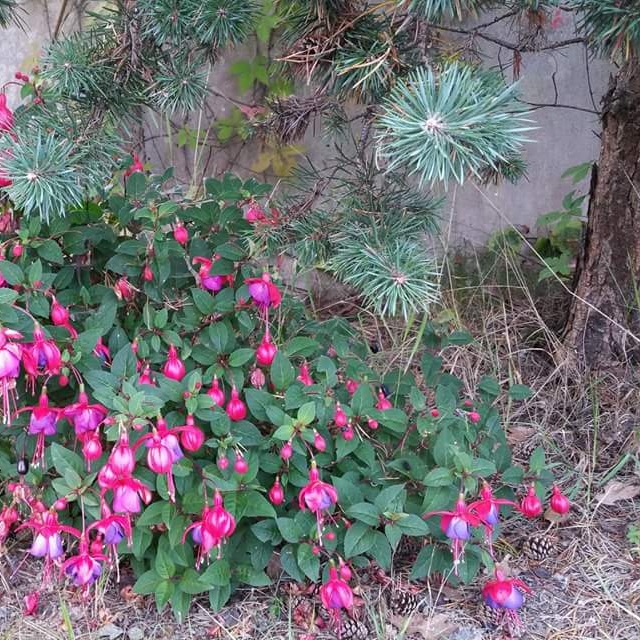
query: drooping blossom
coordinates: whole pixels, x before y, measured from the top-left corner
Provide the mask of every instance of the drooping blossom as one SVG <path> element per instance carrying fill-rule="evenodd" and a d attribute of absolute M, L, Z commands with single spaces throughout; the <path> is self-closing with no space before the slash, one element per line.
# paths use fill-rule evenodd
<path fill-rule="evenodd" d="M 225 396 L 224 392 L 220 387 L 219 381 L 217 377 L 214 377 L 210 388 L 207 393 L 214 403 L 220 407 L 223 407 L 225 403 Z"/>
<path fill-rule="evenodd" d="M 316 515 L 318 541 L 322 544 L 322 532 L 323 512 L 327 512 L 338 502 L 338 495 L 336 489 L 331 485 L 320 480 L 319 473 L 315 462 L 313 460 L 309 474 L 309 482 L 300 490 L 298 498 L 299 506 L 301 510 L 307 509 Z"/>
<path fill-rule="evenodd" d="M 495 569 L 495 579 L 487 581 L 482 590 L 483 599 L 488 606 L 497 611 L 500 618 L 499 622 L 509 621 L 513 623 L 516 628 L 522 627 L 522 623 L 517 612 L 522 606 L 524 602 L 524 593 L 530 594 L 531 590 L 522 580 L 515 578 L 506 578 L 504 574 L 501 570 Z"/>
<path fill-rule="evenodd" d="M 61 354 L 59 349 L 53 340 L 47 339 L 39 325 L 36 325 L 33 333 L 34 343 L 23 344 L 22 353 L 22 361 L 28 380 L 28 385 L 32 391 L 35 387 L 35 381 L 38 376 L 49 376 L 59 374 L 61 369 Z"/>
<path fill-rule="evenodd" d="M 93 350 L 94 355 L 100 359 L 104 363 L 109 363 L 111 358 L 110 354 L 109 349 L 103 342 L 102 337 L 99 337 Z"/>
<path fill-rule="evenodd" d="M 470 527 L 480 525 L 482 521 L 478 516 L 471 512 L 464 499 L 464 495 L 460 494 L 456 503 L 453 511 L 435 511 L 424 514 L 423 518 L 428 518 L 437 515 L 441 515 L 440 525 L 441 529 L 451 543 L 451 549 L 453 557 L 453 563 L 454 573 L 457 577 L 460 563 L 463 562 L 465 542 L 471 538 L 471 531 Z"/>
<path fill-rule="evenodd" d="M 84 389 L 84 385 L 80 383 L 78 400 L 74 403 L 63 410 L 63 415 L 71 424 L 74 428 L 77 437 L 81 439 L 84 434 L 90 432 L 95 432 L 103 422 L 108 412 L 105 407 L 97 403 L 89 404 L 89 399 Z"/>
<path fill-rule="evenodd" d="M 335 629 L 340 630 L 340 613 L 342 609 L 348 610 L 352 608 L 354 601 L 353 591 L 345 579 L 340 576 L 336 567 L 331 564 L 329 571 L 329 579 L 320 587 L 319 591 L 322 604 L 330 612 Z"/>
<path fill-rule="evenodd" d="M 24 596 L 23 601 L 23 615 L 27 616 L 36 615 L 38 609 L 39 603 L 39 591 L 34 591 Z"/>
<path fill-rule="evenodd" d="M 144 165 L 139 157 L 136 153 L 132 153 L 132 163 L 125 169 L 124 174 L 125 179 L 129 177 L 134 173 L 138 173 L 136 172 L 144 173 Z"/>
<path fill-rule="evenodd" d="M 521 501 L 519 509 L 522 514 L 529 518 L 534 518 L 540 515 L 543 511 L 543 506 L 541 501 L 536 494 L 535 486 L 532 482 L 526 495 Z"/>
<path fill-rule="evenodd" d="M 566 515 L 570 509 L 570 502 L 568 498 L 564 495 L 555 483 L 552 487 L 552 495 L 550 501 L 550 506 L 551 510 L 558 514 L 562 516 Z"/>
<path fill-rule="evenodd" d="M 193 541 L 199 546 L 196 562 L 196 568 L 199 568 L 205 558 L 209 558 L 212 550 L 217 547 L 217 559 L 221 557 L 223 545 L 235 530 L 236 524 L 234 517 L 224 508 L 223 500 L 220 492 L 215 490 L 213 507 L 205 506 L 200 520 L 193 523 L 185 530 L 181 541 L 185 542 L 187 534 L 191 532 Z"/>
<path fill-rule="evenodd" d="M 314 384 L 314 382 L 310 374 L 308 364 L 304 363 L 299 366 L 299 375 L 295 378 L 305 386 L 310 386 Z"/>
<path fill-rule="evenodd" d="M 237 388 L 233 385 L 231 392 L 231 396 L 225 410 L 230 419 L 234 422 L 244 420 L 247 414 L 247 408 L 244 402 L 240 398 Z"/>
<path fill-rule="evenodd" d="M 14 124 L 14 116 L 12 111 L 8 108 L 7 103 L 7 97 L 5 93 L 0 93 L 0 133 L 8 132 L 12 131 Z"/>
<path fill-rule="evenodd" d="M 49 406 L 49 401 L 46 387 L 43 387 L 37 405 L 30 407 L 25 407 L 20 410 L 31 409 L 31 414 L 27 431 L 29 434 L 37 436 L 35 449 L 32 462 L 34 466 L 43 465 L 45 452 L 45 437 L 55 435 L 57 428 L 57 423 L 60 417 L 61 409 Z"/>
<path fill-rule="evenodd" d="M 392 403 L 386 396 L 384 390 L 381 389 L 378 393 L 378 400 L 375 406 L 377 410 L 383 411 L 387 410 L 393 407 Z"/>
<path fill-rule="evenodd" d="M 5 424 L 9 424 L 11 419 L 12 409 L 15 405 L 15 398 L 16 379 L 20 372 L 20 365 L 23 348 L 21 344 L 12 341 L 12 340 L 22 338 L 22 334 L 16 331 L 4 328 L 0 328 L 0 389 L 2 396 L 3 420 Z"/>
<path fill-rule="evenodd" d="M 224 286 L 232 282 L 233 278 L 231 274 L 220 275 L 210 273 L 213 268 L 215 263 L 219 256 L 215 256 L 211 259 L 201 256 L 197 256 L 193 258 L 193 263 L 200 265 L 198 276 L 198 284 L 204 289 L 216 293 L 220 291 Z"/>
<path fill-rule="evenodd" d="M 64 327 L 70 334 L 72 339 L 77 338 L 78 334 L 74 327 L 70 324 L 70 314 L 68 309 L 57 301 L 56 297 L 52 295 L 52 302 L 50 312 L 50 317 L 54 325 Z"/>
<path fill-rule="evenodd" d="M 285 499 L 284 492 L 278 476 L 273 485 L 270 489 L 268 493 L 269 498 L 270 502 L 276 506 L 282 505 Z"/>
<path fill-rule="evenodd" d="M 260 309 L 265 310 L 269 308 L 276 308 L 280 305 L 282 296 L 280 291 L 276 285 L 271 281 L 271 276 L 267 273 L 263 273 L 261 277 L 257 278 L 246 278 L 245 281 L 250 295 L 253 301 Z"/>
<path fill-rule="evenodd" d="M 268 328 L 267 328 L 259 345 L 256 350 L 256 361 L 258 365 L 264 367 L 269 366 L 272 364 L 278 350 L 272 339 Z"/>
<path fill-rule="evenodd" d="M 167 358 L 162 370 L 164 375 L 172 380 L 181 381 L 186 374 L 186 368 L 184 363 L 179 356 L 176 348 L 172 345 L 170 345 Z"/>
<path fill-rule="evenodd" d="M 77 554 L 69 558 L 63 563 L 62 568 L 65 575 L 70 578 L 73 584 L 77 587 L 85 588 L 94 583 L 101 574 L 102 570 L 101 561 L 107 560 L 107 557 L 102 554 L 92 554 L 86 544 L 81 541 L 79 550 Z"/>
<path fill-rule="evenodd" d="M 142 482 L 131 476 L 125 477 L 117 478 L 111 488 L 113 492 L 112 508 L 114 512 L 125 514 L 135 514 L 141 512 L 141 503 L 150 504 L 152 496 L 149 488 Z"/>
<path fill-rule="evenodd" d="M 469 510 L 477 514 L 481 521 L 485 532 L 485 539 L 491 556 L 493 557 L 493 527 L 499 522 L 499 509 L 501 505 L 508 505 L 517 507 L 516 503 L 510 500 L 495 498 L 489 484 L 484 481 L 480 494 L 480 500 L 474 502 L 469 506 Z"/>

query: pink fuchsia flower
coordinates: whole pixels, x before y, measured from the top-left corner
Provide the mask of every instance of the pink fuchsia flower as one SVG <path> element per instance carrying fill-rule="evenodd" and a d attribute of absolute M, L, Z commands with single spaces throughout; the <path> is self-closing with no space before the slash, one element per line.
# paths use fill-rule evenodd
<path fill-rule="evenodd" d="M 211 259 L 200 256 L 193 257 L 193 264 L 199 264 L 200 268 L 198 274 L 198 281 L 200 286 L 204 289 L 213 292 L 214 294 L 220 291 L 224 286 L 232 281 L 232 276 L 228 274 L 224 275 L 212 274 L 210 273 L 214 266 L 215 261 L 219 259 L 219 256 L 215 256 Z"/>
<path fill-rule="evenodd" d="M 278 350 L 276 346 L 271 339 L 270 332 L 267 328 L 261 341 L 256 350 L 256 363 L 260 366 L 265 367 L 271 365 L 275 357 Z"/>
<path fill-rule="evenodd" d="M 110 363 L 110 354 L 109 349 L 103 342 L 102 337 L 99 337 L 93 350 L 94 355 L 100 359 L 104 363 Z"/>
<path fill-rule="evenodd" d="M 94 583 L 101 574 L 102 568 L 101 561 L 107 560 L 107 557 L 101 554 L 92 554 L 86 546 L 81 544 L 80 550 L 78 554 L 69 558 L 63 563 L 62 568 L 65 575 L 70 578 L 75 586 L 85 588 Z"/>
<path fill-rule="evenodd" d="M 531 590 L 522 580 L 511 578 L 507 579 L 501 570 L 495 570 L 495 579 L 486 582 L 482 590 L 483 598 L 486 604 L 493 609 L 498 611 L 503 619 L 509 619 L 514 623 L 516 627 L 521 627 L 522 625 L 517 613 L 524 603 L 524 593 L 530 594 Z"/>
<path fill-rule="evenodd" d="M 329 580 L 320 587 L 320 594 L 322 603 L 325 608 L 330 610 L 349 609 L 353 606 L 354 597 L 350 586 L 339 576 L 337 568 L 332 565 L 329 570 Z"/>
<path fill-rule="evenodd" d="M 191 524 L 185 531 L 182 538 L 183 544 L 190 531 L 194 541 L 199 547 L 196 562 L 196 569 L 200 566 L 203 560 L 210 557 L 210 553 L 214 548 L 218 549 L 217 558 L 221 557 L 221 547 L 235 530 L 236 524 L 234 517 L 224 508 L 223 500 L 220 493 L 217 489 L 214 495 L 214 503 L 212 507 L 205 506 L 202 513 L 202 519 Z"/>
<path fill-rule="evenodd" d="M 283 489 L 278 476 L 276 479 L 268 494 L 270 502 L 276 506 L 283 504 L 285 498 Z"/>
<path fill-rule="evenodd" d="M 32 390 L 35 386 L 35 379 L 39 376 L 44 375 L 49 376 L 59 374 L 61 369 L 61 353 L 54 341 L 46 338 L 41 328 L 37 324 L 33 332 L 34 342 L 23 346 L 22 351 L 22 360 L 24 368 Z"/>
<path fill-rule="evenodd" d="M 258 203 L 252 202 L 249 207 L 245 212 L 243 218 L 250 223 L 254 223 L 266 220 L 265 214 L 263 210 Z"/>
<path fill-rule="evenodd" d="M 440 526 L 442 531 L 451 542 L 451 549 L 453 557 L 454 574 L 458 576 L 458 567 L 463 560 L 465 543 L 471 536 L 471 526 L 480 526 L 481 520 L 478 516 L 471 512 L 470 508 L 466 505 L 463 494 L 460 494 L 453 511 L 436 511 L 427 513 L 423 517 L 425 519 L 435 515 L 441 515 Z"/>
<path fill-rule="evenodd" d="M 295 378 L 305 386 L 310 386 L 314 384 L 314 382 L 310 374 L 308 365 L 305 363 L 301 364 L 299 370 L 299 375 Z"/>
<path fill-rule="evenodd" d="M 117 513 L 130 514 L 139 513 L 141 510 L 141 502 L 149 504 L 152 497 L 151 492 L 147 486 L 136 478 L 130 477 L 123 477 L 115 480 L 112 487 L 113 493 L 112 510 Z"/>
<path fill-rule="evenodd" d="M 171 345 L 169 348 L 167 360 L 163 367 L 163 373 L 166 377 L 180 382 L 186 374 L 186 368 L 183 361 L 179 357 L 175 346 Z"/>
<path fill-rule="evenodd" d="M 281 302 L 281 294 L 277 286 L 271 280 L 271 276 L 267 273 L 263 273 L 260 278 L 245 278 L 245 284 L 247 285 L 249 293 L 254 303 L 261 309 L 265 310 L 269 308 L 277 308 Z"/>
<path fill-rule="evenodd" d="M 206 392 L 209 396 L 218 407 L 223 407 L 225 403 L 225 396 L 224 392 L 220 387 L 219 381 L 217 377 L 214 377 L 210 389 Z"/>
<path fill-rule="evenodd" d="M 186 245 L 189 239 L 189 233 L 185 226 L 179 220 L 174 227 L 173 232 L 173 236 L 176 241 L 177 242 L 182 245 Z"/>
<path fill-rule="evenodd" d="M 78 400 L 73 404 L 63 410 L 63 415 L 71 424 L 74 428 L 76 434 L 80 439 L 83 434 L 97 430 L 104 420 L 108 412 L 106 408 L 99 404 L 89 404 L 89 400 L 88 396 L 84 390 L 84 385 L 80 384 Z"/>
<path fill-rule="evenodd" d="M 378 410 L 382 411 L 393 408 L 393 406 L 386 396 L 383 390 L 378 391 L 378 400 L 375 406 Z"/>
<path fill-rule="evenodd" d="M 5 93 L 0 93 L 0 132 L 9 132 L 13 129 L 14 123 L 14 119 L 13 112 L 8 108 L 7 103 L 7 97 Z"/>
<path fill-rule="evenodd" d="M 31 414 L 27 431 L 29 434 L 37 436 L 36 445 L 32 462 L 33 466 L 38 466 L 44 462 L 45 437 L 55 435 L 57 428 L 57 424 L 61 411 L 60 409 L 50 407 L 46 387 L 43 387 L 39 400 L 38 405 L 22 409 L 31 409 Z"/>
<path fill-rule="evenodd" d="M 200 449 L 204 443 L 205 436 L 201 428 L 195 425 L 195 421 L 193 415 L 189 414 L 186 418 L 186 424 L 176 428 L 172 431 L 179 432 L 180 436 L 180 441 L 182 445 L 187 451 L 194 452 Z"/>
<path fill-rule="evenodd" d="M 23 346 L 10 340 L 22 338 L 22 334 L 16 331 L 4 328 L 0 328 L 0 390 L 2 394 L 3 418 L 5 424 L 9 424 L 12 412 L 12 406 L 15 406 L 15 401 L 13 397 L 15 393 L 16 379 L 20 372 L 20 364 Z"/>
<path fill-rule="evenodd" d="M 23 600 L 24 605 L 23 610 L 23 615 L 27 616 L 36 615 L 38 610 L 39 602 L 39 593 L 37 590 L 26 595 Z"/>
<path fill-rule="evenodd" d="M 144 173 L 144 165 L 139 157 L 136 153 L 132 153 L 132 162 L 130 166 L 125 169 L 124 174 L 125 179 L 129 177 L 134 173 L 138 173 L 136 172 Z"/>
<path fill-rule="evenodd" d="M 231 397 L 225 409 L 227 414 L 232 421 L 243 421 L 247 414 L 247 408 L 244 402 L 239 398 L 239 394 L 235 386 L 233 386 L 231 392 Z"/>
<path fill-rule="evenodd" d="M 322 537 L 321 533 L 322 529 L 323 512 L 328 512 L 333 506 L 337 504 L 338 496 L 336 489 L 331 485 L 320 480 L 318 469 L 314 460 L 311 465 L 308 482 L 301 490 L 298 497 L 299 505 L 301 511 L 307 509 L 316 515 L 318 540 L 322 543 Z"/>
<path fill-rule="evenodd" d="M 283 461 L 288 461 L 293 455 L 293 449 L 292 442 L 288 440 L 282 447 L 280 451 L 280 456 Z"/>
<path fill-rule="evenodd" d="M 489 553 L 493 558 L 493 527 L 499 522 L 499 509 L 501 505 L 508 505 L 517 507 L 516 503 L 510 500 L 494 498 L 490 485 L 484 481 L 480 494 L 480 499 L 469 506 L 469 510 L 477 514 L 481 521 L 485 531 L 485 540 L 489 549 Z"/>

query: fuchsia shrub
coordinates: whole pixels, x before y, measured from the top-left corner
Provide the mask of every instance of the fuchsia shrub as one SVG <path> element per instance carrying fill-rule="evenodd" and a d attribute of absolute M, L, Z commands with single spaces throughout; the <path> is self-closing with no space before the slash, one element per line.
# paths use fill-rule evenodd
<path fill-rule="evenodd" d="M 484 379 L 472 401 L 463 397 L 461 381 L 442 370 L 437 348 L 470 338 L 460 332 L 444 339 L 428 331 L 421 366 L 425 389 L 419 389 L 412 375 L 394 369 L 382 375 L 367 365 L 368 349 L 341 319 L 322 324 L 306 318 L 302 303 L 284 294 L 274 270 L 259 268 L 248 259 L 253 225 L 275 223 L 257 212 L 270 187 L 232 177 L 206 181 L 205 197 L 195 203 L 164 189 L 169 175 L 147 178 L 139 161 L 126 171 L 125 190 L 114 185 L 109 195 L 46 225 L 5 208 L 2 217 L 4 260 L 0 260 L 0 384 L 3 422 L 0 431 L 0 461 L 4 504 L 0 512 L 0 542 L 14 531 L 29 531 L 32 536 L 27 552 L 43 561 L 43 581 L 68 580 L 88 595 L 99 576 L 120 561 L 137 573 L 136 592 L 154 595 L 160 608 L 169 602 L 179 618 L 184 615 L 194 594 L 207 593 L 213 608 L 221 607 L 238 584 L 269 585 L 265 568 L 277 550 L 283 571 L 295 580 L 323 581 L 322 602 L 336 614 L 352 604 L 350 567 L 365 565 L 370 557 L 387 571 L 403 534 L 425 540 L 412 572 L 415 579 L 436 571 L 453 580 L 470 581 L 491 552 L 502 508 L 514 510 L 516 490 L 526 481 L 532 489 L 520 509 L 527 516 L 539 515 L 535 502 L 552 479 L 538 450 L 528 469 L 514 468 L 494 400 L 503 392 L 493 379 Z M 519 599 L 499 575 L 484 591 L 490 605 L 513 612 Z M 554 489 L 553 508 L 564 514 L 569 503 Z M 527 389 L 517 385 L 508 391 L 515 400 L 525 397 Z M 32 614 L 38 602 L 34 594 L 27 607 Z"/>

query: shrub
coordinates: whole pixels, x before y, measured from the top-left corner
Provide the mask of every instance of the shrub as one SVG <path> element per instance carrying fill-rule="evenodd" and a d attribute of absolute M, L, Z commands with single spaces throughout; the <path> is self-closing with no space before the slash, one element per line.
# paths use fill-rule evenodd
<path fill-rule="evenodd" d="M 411 575 L 419 579 L 434 571 L 467 583 L 491 557 L 481 538 L 495 536 L 497 519 L 488 514 L 514 498 L 513 487 L 536 480 L 539 493 L 550 478 L 540 451 L 527 472 L 513 465 L 495 401 L 502 390 L 494 379 L 484 378 L 474 397 L 464 397 L 461 380 L 443 371 L 437 349 L 471 339 L 461 331 L 446 337 L 426 330 L 420 384 L 411 372 L 389 370 L 383 375 L 367 366 L 368 346 L 339 318 L 322 324 L 306 317 L 302 302 L 281 292 L 275 273 L 250 256 L 253 226 L 277 223 L 277 212 L 267 213 L 260 203 L 271 187 L 229 176 L 206 180 L 203 199 L 192 201 L 166 186 L 171 173 L 147 178 L 135 164 L 126 173 L 124 190 L 113 183 L 110 195 L 46 223 L 5 210 L 1 218 L 6 259 L 0 262 L 0 381 L 4 403 L 4 423 L 0 430 L 0 469 L 6 481 L 6 503 L 0 518 L 0 541 L 15 527 L 33 531 L 32 555 L 43 558 L 46 576 L 59 564 L 68 578 L 86 593 L 104 566 L 124 559 L 137 574 L 136 592 L 154 595 L 159 608 L 169 603 L 179 618 L 185 615 L 194 594 L 207 593 L 213 609 L 221 608 L 238 584 L 261 586 L 271 582 L 264 569 L 277 550 L 283 571 L 295 580 L 325 581 L 324 600 L 342 607 L 346 591 L 327 560 L 361 566 L 371 558 L 388 570 L 403 535 L 425 540 Z M 508 391 L 517 401 L 529 391 L 517 384 Z M 444 515 L 440 524 L 429 515 L 447 510 L 457 502 L 456 511 Z M 458 498 L 479 493 L 481 500 L 467 506 Z M 65 563 L 61 536 L 71 541 Z M 484 481 L 491 481 L 499 498 L 493 496 Z"/>

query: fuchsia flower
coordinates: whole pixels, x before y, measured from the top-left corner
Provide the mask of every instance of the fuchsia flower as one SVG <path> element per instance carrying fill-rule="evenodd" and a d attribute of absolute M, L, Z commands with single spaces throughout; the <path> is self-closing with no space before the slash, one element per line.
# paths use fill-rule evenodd
<path fill-rule="evenodd" d="M 204 289 L 216 293 L 220 291 L 225 285 L 232 282 L 233 276 L 229 274 L 225 275 L 216 275 L 210 273 L 214 265 L 215 261 L 219 259 L 219 256 L 215 256 L 211 259 L 200 256 L 193 257 L 193 263 L 200 265 L 198 276 L 199 285 Z"/>
<path fill-rule="evenodd" d="M 552 490 L 552 495 L 550 501 L 550 506 L 551 510 L 560 515 L 564 516 L 569 512 L 570 508 L 570 502 L 568 498 L 564 495 L 556 485 L 553 485 Z"/>
<path fill-rule="evenodd" d="M 33 332 L 34 342 L 32 343 L 23 345 L 22 352 L 22 361 L 31 389 L 35 389 L 35 380 L 38 376 L 43 375 L 51 376 L 59 374 L 61 367 L 61 353 L 54 341 L 46 338 L 41 328 L 37 324 Z"/>
<path fill-rule="evenodd" d="M 127 514 L 138 513 L 141 511 L 141 501 L 148 505 L 151 501 L 151 492 L 145 484 L 135 478 L 129 476 L 116 479 L 112 487 L 113 495 L 112 507 L 114 512 Z"/>
<path fill-rule="evenodd" d="M 23 615 L 27 616 L 36 615 L 38 609 L 39 603 L 39 593 L 37 590 L 26 595 L 23 600 L 24 605 L 23 610 Z"/>
<path fill-rule="evenodd" d="M 517 507 L 516 503 L 510 500 L 495 498 L 488 483 L 484 482 L 480 494 L 480 500 L 474 502 L 469 506 L 469 510 L 475 512 L 480 519 L 485 531 L 485 539 L 491 556 L 493 557 L 493 527 L 499 522 L 499 509 L 500 505 L 509 505 Z"/>
<path fill-rule="evenodd" d="M 144 173 L 144 165 L 139 157 L 136 153 L 132 153 L 132 163 L 124 172 L 124 177 L 126 178 L 130 177 L 134 173 L 138 173 L 136 172 Z"/>
<path fill-rule="evenodd" d="M 38 405 L 30 407 L 25 407 L 19 411 L 31 409 L 31 414 L 27 431 L 30 435 L 37 435 L 37 439 L 32 464 L 37 466 L 44 463 L 45 448 L 45 436 L 51 436 L 55 434 L 57 429 L 57 424 L 62 409 L 49 407 L 49 402 L 46 388 L 44 386 L 40 395 Z"/>
<path fill-rule="evenodd" d="M 217 559 L 221 558 L 222 546 L 235 530 L 236 524 L 234 517 L 224 509 L 223 500 L 220 492 L 216 488 L 213 507 L 205 506 L 203 510 L 201 520 L 192 523 L 184 532 L 182 542 L 185 542 L 187 534 L 191 532 L 193 541 L 199 546 L 196 562 L 196 568 L 199 568 L 205 558 L 209 558 L 211 552 L 214 548 L 218 549 Z"/>
<path fill-rule="evenodd" d="M 252 202 L 249 207 L 244 214 L 244 219 L 251 223 L 255 223 L 260 221 L 267 220 L 264 212 L 258 203 Z"/>
<path fill-rule="evenodd" d="M 453 511 L 435 511 L 424 514 L 423 518 L 428 518 L 434 515 L 441 515 L 440 528 L 451 542 L 451 548 L 453 559 L 454 574 L 458 576 L 458 568 L 463 559 L 465 542 L 471 537 L 470 526 L 479 526 L 482 521 L 478 516 L 471 512 L 470 508 L 466 504 L 464 498 L 464 494 L 460 494 Z"/>
<path fill-rule="evenodd" d="M 338 502 L 338 495 L 336 489 L 330 484 L 323 482 L 319 479 L 319 473 L 315 461 L 312 461 L 308 483 L 301 490 L 298 498 L 300 510 L 308 509 L 316 515 L 318 539 L 321 544 L 322 540 L 321 530 L 323 517 L 321 512 L 330 510 Z"/>
<path fill-rule="evenodd" d="M 342 408 L 339 402 L 337 402 L 336 407 L 333 418 L 335 425 L 341 428 L 346 426 L 348 422 L 348 419 L 346 414 Z"/>
<path fill-rule="evenodd" d="M 495 579 L 487 582 L 482 589 L 482 593 L 485 603 L 493 609 L 499 611 L 503 619 L 510 619 L 519 628 L 522 624 L 517 613 L 524 603 L 524 598 L 523 593 L 531 594 L 531 590 L 522 580 L 513 578 L 506 579 L 502 571 L 495 569 Z"/>
<path fill-rule="evenodd" d="M 293 455 L 293 449 L 291 441 L 287 441 L 282 447 L 280 451 L 280 456 L 284 461 L 288 461 Z"/>
<path fill-rule="evenodd" d="M 15 393 L 16 381 L 20 371 L 20 365 L 23 347 L 19 344 L 9 340 L 22 338 L 22 334 L 16 331 L 4 328 L 0 328 L 0 390 L 2 394 L 3 419 L 5 424 L 9 424 L 12 412 L 12 406 L 15 406 L 15 401 L 13 397 Z"/>
<path fill-rule="evenodd" d="M 89 400 L 88 396 L 84 390 L 84 385 L 80 383 L 78 399 L 77 402 L 64 409 L 63 414 L 75 429 L 76 436 L 81 439 L 84 434 L 90 432 L 95 432 L 103 422 L 108 412 L 106 408 L 99 404 L 89 404 Z"/>
<path fill-rule="evenodd" d="M 329 580 L 320 587 L 320 594 L 322 603 L 325 608 L 330 610 L 349 609 L 353 606 L 353 593 L 349 585 L 338 574 L 338 570 L 332 565 L 329 570 Z"/>
<path fill-rule="evenodd" d="M 310 374 L 308 366 L 306 363 L 300 364 L 299 373 L 296 379 L 304 385 L 306 386 L 310 386 L 314 384 L 314 382 Z"/>
<path fill-rule="evenodd" d="M 269 498 L 270 502 L 276 506 L 283 504 L 285 498 L 283 489 L 278 476 L 275 481 L 268 493 Z"/>
<path fill-rule="evenodd" d="M 539 516 L 543 511 L 542 503 L 536 494 L 535 485 L 532 483 L 529 488 L 527 495 L 522 500 L 519 507 L 522 514 L 529 518 L 533 518 Z"/>
<path fill-rule="evenodd" d="M 260 309 L 265 310 L 269 308 L 276 308 L 280 305 L 281 299 L 281 294 L 277 286 L 271 282 L 271 276 L 267 273 L 263 273 L 260 278 L 246 278 L 244 283 L 248 286 L 249 293 L 253 301 Z"/>
<path fill-rule="evenodd" d="M 186 374 L 186 368 L 183 361 L 179 357 L 175 346 L 171 345 L 168 352 L 168 357 L 163 367 L 163 373 L 166 377 L 180 382 Z"/>
<path fill-rule="evenodd" d="M 234 385 L 231 391 L 231 396 L 225 410 L 227 414 L 232 421 L 243 421 L 247 414 L 247 409 L 245 404 L 239 397 L 238 391 Z"/>
<path fill-rule="evenodd" d="M 93 350 L 94 355 L 100 359 L 104 363 L 109 363 L 110 359 L 110 354 L 109 350 L 107 346 L 103 344 L 102 337 L 99 337 Z"/>
<path fill-rule="evenodd" d="M 189 233 L 185 226 L 179 220 L 174 227 L 173 232 L 173 237 L 179 244 L 184 245 L 188 242 L 189 238 Z"/>
<path fill-rule="evenodd" d="M 7 97 L 5 93 L 0 93 L 0 133 L 5 132 L 9 132 L 13 129 L 14 123 L 14 118 L 13 113 L 7 106 Z"/>
<path fill-rule="evenodd" d="M 180 427 L 178 427 L 174 430 L 180 432 L 180 441 L 182 445 L 187 451 L 194 452 L 200 449 L 204 443 L 205 437 L 203 432 L 195 423 L 193 415 L 189 414 L 186 418 L 186 424 Z"/>
<path fill-rule="evenodd" d="M 386 396 L 383 390 L 378 391 L 378 400 L 375 406 L 377 410 L 383 411 L 392 408 L 393 406 Z"/>
<path fill-rule="evenodd" d="M 102 566 L 99 560 L 107 560 L 107 557 L 102 554 L 91 554 L 85 540 L 81 538 L 80 547 L 78 554 L 69 558 L 63 563 L 62 568 L 65 575 L 70 578 L 75 586 L 84 588 L 94 583 L 101 574 L 102 570 Z"/>

